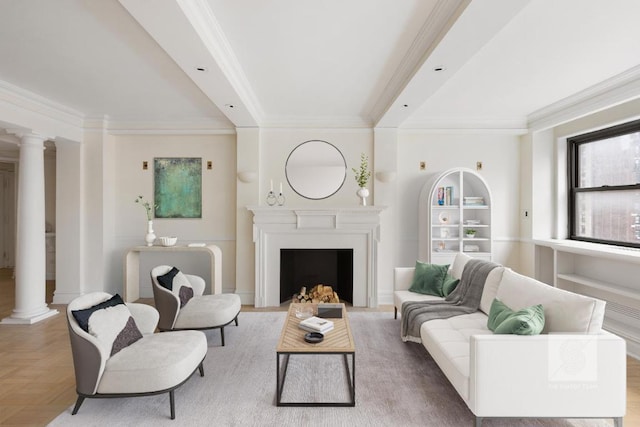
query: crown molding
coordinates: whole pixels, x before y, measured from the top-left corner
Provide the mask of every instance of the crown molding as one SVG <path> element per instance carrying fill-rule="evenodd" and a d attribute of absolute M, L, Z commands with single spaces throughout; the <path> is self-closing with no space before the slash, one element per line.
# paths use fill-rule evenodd
<path fill-rule="evenodd" d="M 192 135 L 215 134 L 235 134 L 235 128 L 230 128 L 227 122 L 214 119 L 198 119 L 177 121 L 143 120 L 122 120 L 112 119 L 107 116 L 96 116 L 85 118 L 84 125 L 84 131 L 90 133 L 106 133 L 116 135 L 125 135 L 129 134 L 140 135 Z"/>
<path fill-rule="evenodd" d="M 292 134 L 299 133 L 308 136 L 310 132 L 322 134 L 365 134 L 373 136 L 373 128 L 370 127 L 366 128 L 349 128 L 332 126 L 334 127 L 278 127 L 260 128 L 261 134 L 267 134 L 273 132 L 287 132 Z"/>
<path fill-rule="evenodd" d="M 5 81 L 0 80 L 0 100 L 19 107 L 31 112 L 37 113 L 59 122 L 76 127 L 81 128 L 83 120 L 83 114 L 80 112 L 19 87 Z"/>
<path fill-rule="evenodd" d="M 577 93 L 531 113 L 527 118 L 528 126 L 531 131 L 542 131 L 576 119 L 623 103 L 640 97 L 640 65 L 639 65 Z"/>
<path fill-rule="evenodd" d="M 404 133 L 415 132 L 426 133 L 469 134 L 473 133 L 494 134 L 507 134 L 518 135 L 527 134 L 526 117 L 452 117 L 446 117 L 412 121 L 404 123 L 398 130 Z"/>
<path fill-rule="evenodd" d="M 468 4 L 470 0 L 438 0 L 436 4 L 421 28 L 409 49 L 400 62 L 400 64 L 383 90 L 375 104 L 368 113 L 374 123 L 378 123 L 415 74 L 419 71 L 423 64 Z"/>
<path fill-rule="evenodd" d="M 316 129 L 324 129 L 328 128 L 341 129 L 368 129 L 372 128 L 373 124 L 370 120 L 356 116 L 352 117 L 342 116 L 308 116 L 304 117 L 296 116 L 279 116 L 277 117 L 269 117 L 264 120 L 260 127 L 265 128 L 300 129 L 298 128 L 307 129 L 311 128 Z"/>
<path fill-rule="evenodd" d="M 122 121 L 114 120 L 108 122 L 106 128 L 107 133 L 115 135 L 223 135 L 236 134 L 235 128 L 230 128 L 227 122 L 223 122 L 215 120 L 196 120 L 175 122 L 167 121 Z"/>

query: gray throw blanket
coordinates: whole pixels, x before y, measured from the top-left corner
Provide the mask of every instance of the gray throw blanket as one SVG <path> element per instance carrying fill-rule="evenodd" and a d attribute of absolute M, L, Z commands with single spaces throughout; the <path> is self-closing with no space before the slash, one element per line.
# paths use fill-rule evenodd
<path fill-rule="evenodd" d="M 477 259 L 472 259 L 466 263 L 458 285 L 444 300 L 404 302 L 402 306 L 401 331 L 401 337 L 404 342 L 409 341 L 421 343 L 420 328 L 423 322 L 436 319 L 446 319 L 457 315 L 473 313 L 478 310 L 480 303 L 485 281 L 489 273 L 499 265 L 491 262 Z"/>

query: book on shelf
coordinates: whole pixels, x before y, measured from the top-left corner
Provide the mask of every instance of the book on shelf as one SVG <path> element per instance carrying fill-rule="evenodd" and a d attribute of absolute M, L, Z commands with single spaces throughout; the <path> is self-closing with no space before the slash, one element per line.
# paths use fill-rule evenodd
<path fill-rule="evenodd" d="M 437 194 L 437 199 L 438 205 L 444 205 L 445 203 L 445 188 L 443 187 L 438 187 Z"/>
<path fill-rule="evenodd" d="M 445 188 L 445 205 L 451 205 L 453 202 L 453 187 L 451 186 L 449 186 Z"/>
<path fill-rule="evenodd" d="M 324 333 L 329 331 L 334 328 L 334 323 L 330 320 L 322 318 L 316 316 L 312 316 L 300 322 L 299 325 L 300 328 L 311 332 L 317 332 Z"/>
<path fill-rule="evenodd" d="M 445 187 L 437 187 L 437 201 L 438 205 L 443 206 L 448 206 L 453 204 L 453 200 L 454 188 L 453 186 L 449 186 Z"/>

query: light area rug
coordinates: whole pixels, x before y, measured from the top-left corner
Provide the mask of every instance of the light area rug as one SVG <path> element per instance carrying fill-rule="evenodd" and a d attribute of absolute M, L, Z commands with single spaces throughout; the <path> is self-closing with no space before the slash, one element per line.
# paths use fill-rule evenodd
<path fill-rule="evenodd" d="M 394 320 L 391 313 L 365 312 L 349 312 L 349 318 L 356 345 L 356 407 L 279 407 L 275 405 L 276 383 L 276 348 L 286 312 L 249 312 L 240 314 L 238 328 L 232 325 L 225 328 L 226 347 L 221 347 L 219 331 L 207 331 L 209 349 L 204 363 L 205 377 L 195 375 L 176 391 L 176 420 L 169 420 L 169 394 L 147 397 L 108 399 L 86 399 L 77 415 L 71 416 L 72 406 L 51 422 L 50 426 L 347 426 L 474 426 L 474 417 L 422 345 L 402 342 L 400 338 L 400 320 Z M 291 356 L 282 401 L 324 399 L 333 401 L 349 399 L 342 356 Z M 519 427 L 599 427 L 612 425 L 611 420 L 541 419 L 486 419 L 482 426 Z"/>

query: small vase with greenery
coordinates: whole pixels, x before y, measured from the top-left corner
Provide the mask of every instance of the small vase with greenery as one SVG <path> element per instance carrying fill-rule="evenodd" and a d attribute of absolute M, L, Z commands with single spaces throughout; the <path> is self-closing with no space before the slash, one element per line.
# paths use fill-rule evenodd
<path fill-rule="evenodd" d="M 148 246 L 152 246 L 156 238 L 153 228 L 153 209 L 157 207 L 157 205 L 151 205 L 148 201 L 144 200 L 143 196 L 139 195 L 134 202 L 140 204 L 145 208 L 147 219 L 147 231 L 145 237 L 145 241 Z"/>
<path fill-rule="evenodd" d="M 358 184 L 359 188 L 357 194 L 361 199 L 361 204 L 366 207 L 366 199 L 369 195 L 369 191 L 366 187 L 368 181 L 371 175 L 371 171 L 368 170 L 368 158 L 363 152 L 361 155 L 361 161 L 359 169 L 351 168 L 355 174 L 355 179 Z"/>
<path fill-rule="evenodd" d="M 355 174 L 355 179 L 358 184 L 359 188 L 365 188 L 369 179 L 371 175 L 371 171 L 368 170 L 368 158 L 363 152 L 361 155 L 361 161 L 359 169 L 353 168 L 351 169 Z"/>
<path fill-rule="evenodd" d="M 466 236 L 471 238 L 475 237 L 476 231 L 475 229 L 466 229 Z"/>
<path fill-rule="evenodd" d="M 135 203 L 139 203 L 140 204 L 145 208 L 147 217 L 147 220 L 150 221 L 153 219 L 153 208 L 157 207 L 157 205 L 151 205 L 148 201 L 144 200 L 143 196 L 139 195 L 135 200 Z"/>

